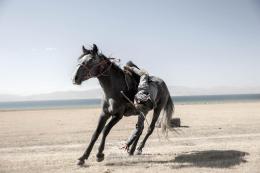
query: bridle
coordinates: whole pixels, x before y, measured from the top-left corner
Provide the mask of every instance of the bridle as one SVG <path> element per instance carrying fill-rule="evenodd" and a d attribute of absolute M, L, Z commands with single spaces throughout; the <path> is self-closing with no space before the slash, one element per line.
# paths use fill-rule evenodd
<path fill-rule="evenodd" d="M 90 68 L 87 67 L 86 64 L 82 63 L 77 65 L 81 66 L 88 71 L 87 75 L 83 78 L 88 79 L 92 77 L 109 76 L 111 75 L 106 75 L 105 73 L 109 71 L 111 68 L 114 62 L 115 62 L 119 63 L 121 60 L 117 58 L 115 58 L 109 57 L 111 58 L 106 58 L 102 60 L 102 61 L 95 65 Z M 96 75 L 92 75 L 92 71 L 98 67 L 103 65 L 104 64 L 108 64 L 109 62 L 109 66 L 108 67 L 104 69 L 105 70 Z M 126 79 L 126 73 L 124 73 L 124 77 L 128 90 L 130 90 L 130 88 Z M 111 60 L 113 61 L 110 61 Z"/>
<path fill-rule="evenodd" d="M 113 64 L 113 62 L 109 60 L 113 60 L 120 61 L 120 59 L 112 58 L 106 58 L 102 60 L 98 63 L 91 67 L 92 68 L 87 67 L 87 65 L 83 63 L 79 64 L 81 66 L 88 72 L 87 75 L 83 78 L 87 78 L 88 79 L 92 77 L 108 76 L 110 76 L 105 74 L 105 73 L 109 71 L 111 68 Z M 92 74 L 94 70 L 101 66 L 105 65 L 108 64 L 109 64 L 106 69 L 104 66 L 104 70 L 98 74 L 96 75 Z"/>

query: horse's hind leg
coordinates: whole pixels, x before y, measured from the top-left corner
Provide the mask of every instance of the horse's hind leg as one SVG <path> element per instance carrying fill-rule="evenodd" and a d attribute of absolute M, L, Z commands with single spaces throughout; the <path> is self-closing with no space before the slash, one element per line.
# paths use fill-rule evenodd
<path fill-rule="evenodd" d="M 144 138 L 142 142 L 139 145 L 137 149 L 137 153 L 135 154 L 141 154 L 142 152 L 143 147 L 144 147 L 147 140 L 151 134 L 152 134 L 155 127 L 155 125 L 159 117 L 161 110 L 162 109 L 157 107 L 154 111 L 153 116 L 152 122 L 151 123 L 149 127 L 148 128 L 147 133 Z"/>
<path fill-rule="evenodd" d="M 105 145 L 105 141 L 108 134 L 114 125 L 119 122 L 119 121 L 122 117 L 122 115 L 115 115 L 117 116 L 112 116 L 112 118 L 109 122 L 105 127 L 103 131 L 103 134 L 100 145 L 98 149 L 98 152 L 96 156 L 97 157 L 97 161 L 99 162 L 104 160 L 104 155 L 103 153 Z"/>

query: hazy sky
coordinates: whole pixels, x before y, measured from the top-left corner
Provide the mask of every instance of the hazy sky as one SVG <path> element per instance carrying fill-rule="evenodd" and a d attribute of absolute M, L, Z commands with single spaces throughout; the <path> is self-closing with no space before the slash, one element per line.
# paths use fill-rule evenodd
<path fill-rule="evenodd" d="M 123 65 L 127 60 L 132 60 L 152 74 L 159 76 L 165 80 L 168 85 L 178 85 L 190 87 L 200 87 L 204 88 L 218 86 L 260 86 L 260 2 L 256 0 L 190 0 L 140 1 L 136 0 L 122 1 L 107 0 L 101 1 L 74 0 L 69 1 L 51 0 L 0 0 L 0 94 L 29 94 L 69 90 L 94 88 L 98 86 L 97 78 L 86 81 L 82 87 L 73 86 L 71 80 L 73 71 L 77 63 L 77 59 L 81 52 L 81 44 L 89 46 L 93 43 L 97 44 L 104 54 L 120 58 Z"/>

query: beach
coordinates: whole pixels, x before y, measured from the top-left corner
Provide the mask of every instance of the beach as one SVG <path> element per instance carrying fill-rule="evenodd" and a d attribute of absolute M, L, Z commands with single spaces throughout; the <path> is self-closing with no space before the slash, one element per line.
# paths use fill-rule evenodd
<path fill-rule="evenodd" d="M 85 172 L 102 172 L 100 173 L 119 172 L 129 173 L 132 172 L 166 172 L 187 173 L 194 172 L 233 173 L 242 172 L 255 173 L 259 172 L 260 168 L 260 102 L 255 102 L 220 103 L 202 104 L 180 104 L 175 106 L 175 112 L 174 117 L 180 118 L 182 127 L 169 132 L 166 140 L 162 135 L 160 129 L 156 129 L 147 142 L 142 155 L 129 156 L 125 151 L 119 149 L 127 139 L 135 126 L 138 117 L 125 117 L 113 128 L 108 136 L 104 152 L 106 159 L 102 162 L 96 162 L 96 155 L 99 144 L 100 138 L 95 145 L 89 158 L 86 162 L 84 167 L 78 167 L 76 164 L 78 159 L 84 151 L 90 140 L 92 134 L 97 124 L 100 112 L 100 108 L 80 108 L 62 109 L 24 110 L 0 111 L 0 173 L 4 173 L 17 172 L 21 173 L 52 172 L 58 173 Z M 151 121 L 151 112 L 147 117 L 148 121 Z M 146 132 L 147 124 L 145 124 L 145 128 L 141 140 Z"/>

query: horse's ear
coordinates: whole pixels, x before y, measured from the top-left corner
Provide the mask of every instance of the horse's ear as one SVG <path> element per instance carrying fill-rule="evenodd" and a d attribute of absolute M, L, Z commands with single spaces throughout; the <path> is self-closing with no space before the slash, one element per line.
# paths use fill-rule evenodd
<path fill-rule="evenodd" d="M 83 44 L 82 49 L 82 50 L 84 54 L 88 54 L 89 52 L 84 46 Z"/>
<path fill-rule="evenodd" d="M 92 52 L 95 54 L 99 53 L 98 52 L 98 46 L 97 48 L 96 44 L 93 44 Z"/>

